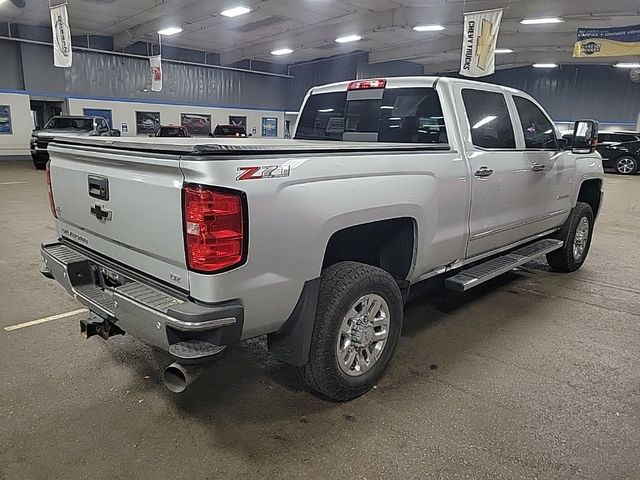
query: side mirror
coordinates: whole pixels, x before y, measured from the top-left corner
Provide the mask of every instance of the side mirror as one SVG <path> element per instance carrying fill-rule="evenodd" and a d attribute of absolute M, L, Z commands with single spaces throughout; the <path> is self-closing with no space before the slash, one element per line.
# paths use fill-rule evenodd
<path fill-rule="evenodd" d="M 571 149 L 571 141 L 570 139 L 563 136 L 564 137 L 558 138 L 558 145 L 560 150 L 567 150 Z"/>
<path fill-rule="evenodd" d="M 117 129 L 112 129 L 110 133 L 110 136 L 116 137 L 120 137 L 121 135 L 121 131 Z"/>
<path fill-rule="evenodd" d="M 596 148 L 598 137 L 598 123 L 594 120 L 580 120 L 575 122 L 574 127 L 573 139 L 571 143 L 572 151 L 574 153 L 585 154 L 592 153 Z"/>

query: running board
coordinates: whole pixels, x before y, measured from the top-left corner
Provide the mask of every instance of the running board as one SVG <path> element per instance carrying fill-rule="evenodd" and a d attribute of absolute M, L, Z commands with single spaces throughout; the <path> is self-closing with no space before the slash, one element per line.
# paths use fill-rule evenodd
<path fill-rule="evenodd" d="M 466 291 L 528 262 L 563 247 L 563 241 L 554 239 L 543 239 L 509 252 L 506 254 L 489 260 L 462 271 L 454 276 L 446 279 L 445 286 L 450 289 L 460 292 Z"/>

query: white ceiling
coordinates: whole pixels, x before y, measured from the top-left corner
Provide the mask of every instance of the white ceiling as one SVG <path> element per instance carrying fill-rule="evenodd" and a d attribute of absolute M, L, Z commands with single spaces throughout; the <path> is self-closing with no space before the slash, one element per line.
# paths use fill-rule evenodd
<path fill-rule="evenodd" d="M 68 0 L 71 29 L 74 34 L 113 35 L 116 50 L 140 40 L 157 41 L 156 30 L 175 25 L 182 26 L 183 32 L 172 37 L 164 37 L 162 41 L 179 46 L 220 53 L 222 65 L 249 58 L 284 63 L 292 63 L 361 50 L 370 52 L 370 61 L 408 60 L 424 64 L 426 73 L 453 70 L 458 68 L 461 46 L 462 14 L 466 11 L 505 7 L 499 38 L 499 46 L 512 48 L 516 53 L 499 55 L 496 62 L 499 68 L 542 62 L 570 63 L 576 28 L 618 26 L 640 23 L 640 0 L 359 0 Z M 16 9 L 8 0 L 0 0 L 0 21 L 44 26 L 49 24 L 48 0 L 27 0 L 27 8 Z M 566 22 L 552 25 L 520 25 L 521 18 L 561 16 Z M 252 13 L 231 19 L 220 15 L 221 10 L 238 5 L 250 7 Z M 414 32 L 411 27 L 419 24 L 443 24 L 447 29 L 441 32 Z M 357 33 L 363 37 L 361 41 L 341 45 L 334 42 L 336 37 Z M 286 47 L 294 49 L 294 54 L 278 57 L 270 55 L 271 50 Z M 614 63 L 616 59 L 588 60 L 603 63 Z"/>

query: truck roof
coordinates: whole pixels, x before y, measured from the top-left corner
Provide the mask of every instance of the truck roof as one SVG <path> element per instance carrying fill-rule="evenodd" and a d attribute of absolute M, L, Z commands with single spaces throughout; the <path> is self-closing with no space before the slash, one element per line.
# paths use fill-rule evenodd
<path fill-rule="evenodd" d="M 386 77 L 380 76 L 369 80 L 382 79 L 386 81 L 386 88 L 426 88 L 435 87 L 436 84 L 441 83 L 447 84 L 462 83 L 479 87 L 485 88 L 489 86 L 501 88 L 507 91 L 520 93 L 519 90 L 501 85 L 455 77 L 433 76 L 417 76 L 395 77 Z M 311 90 L 311 94 L 327 93 L 343 91 L 347 91 L 347 86 L 354 80 L 338 82 L 314 87 Z"/>

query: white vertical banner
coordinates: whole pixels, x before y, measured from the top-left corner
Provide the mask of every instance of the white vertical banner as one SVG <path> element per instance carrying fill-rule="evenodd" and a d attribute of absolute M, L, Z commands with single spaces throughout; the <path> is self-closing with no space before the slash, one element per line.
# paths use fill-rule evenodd
<path fill-rule="evenodd" d="M 460 74 L 469 77 L 480 77 L 493 74 L 495 70 L 495 52 L 500 24 L 502 17 L 503 9 L 464 13 L 464 23 L 462 53 Z"/>
<path fill-rule="evenodd" d="M 72 40 L 68 17 L 66 4 L 56 6 L 52 6 L 50 10 L 53 38 L 54 67 L 71 67 L 72 63 Z"/>
<path fill-rule="evenodd" d="M 158 55 L 149 57 L 150 61 L 151 75 L 152 79 L 151 86 L 151 90 L 157 92 L 162 91 L 162 76 L 161 55 Z"/>

